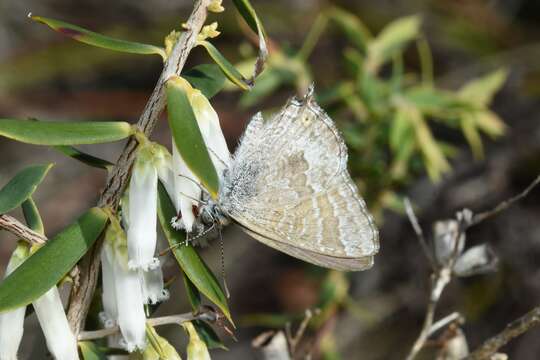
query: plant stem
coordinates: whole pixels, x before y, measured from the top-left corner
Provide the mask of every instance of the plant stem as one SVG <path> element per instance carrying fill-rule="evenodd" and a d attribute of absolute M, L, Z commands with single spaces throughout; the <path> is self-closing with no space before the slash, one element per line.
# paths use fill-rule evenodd
<path fill-rule="evenodd" d="M 29 228 L 20 222 L 15 218 L 5 214 L 0 215 L 0 228 L 1 228 L 10 232 L 17 236 L 19 238 L 27 242 L 32 245 L 42 245 L 48 240 L 45 236 L 34 231 Z"/>
<path fill-rule="evenodd" d="M 449 269 L 443 267 L 441 270 L 433 274 L 432 277 L 430 292 L 430 297 L 428 305 L 426 309 L 426 313 L 422 329 L 419 335 L 406 359 L 409 360 L 413 360 L 421 350 L 432 331 L 434 316 L 437 304 L 444 289 L 451 279 L 451 275 Z"/>
<path fill-rule="evenodd" d="M 532 328 L 540 324 L 540 306 L 538 306 L 521 317 L 508 324 L 505 329 L 493 337 L 487 340 L 477 349 L 463 360 L 475 360 L 490 359 L 491 355 L 495 354 L 501 347 L 505 345 L 514 338 L 521 335 Z"/>
<path fill-rule="evenodd" d="M 500 203 L 494 208 L 490 210 L 480 213 L 475 214 L 471 222 L 468 226 L 476 225 L 481 222 L 488 218 L 493 216 L 505 210 L 518 201 L 526 197 L 540 182 L 540 175 L 538 175 L 522 192 L 516 195 L 511 198 Z"/>
<path fill-rule="evenodd" d="M 179 76 L 191 50 L 196 44 L 196 39 L 207 17 L 207 6 L 211 0 L 197 0 L 190 16 L 186 23 L 186 29 L 178 40 L 165 64 L 164 68 L 136 126 L 149 138 L 159 117 L 165 105 L 165 96 L 164 87 L 168 78 L 175 74 Z M 84 329 L 85 320 L 95 289 L 99 273 L 100 255 L 102 239 L 99 239 L 83 258 L 80 263 L 80 283 L 73 287 L 68 312 L 68 320 L 76 336 Z M 110 173 L 106 186 L 98 202 L 98 206 L 116 209 L 124 189 L 129 179 L 131 168 L 135 157 L 138 144 L 135 138 L 131 137 L 127 143 L 115 166 Z"/>
<path fill-rule="evenodd" d="M 160 326 L 170 324 L 180 324 L 197 319 L 197 316 L 195 316 L 191 313 L 187 313 L 183 314 L 173 315 L 147 319 L 147 324 L 153 326 Z M 84 331 L 79 334 L 78 339 L 79 341 L 92 340 L 106 337 L 114 334 L 120 331 L 119 326 L 115 326 L 111 327 L 94 331 Z"/>

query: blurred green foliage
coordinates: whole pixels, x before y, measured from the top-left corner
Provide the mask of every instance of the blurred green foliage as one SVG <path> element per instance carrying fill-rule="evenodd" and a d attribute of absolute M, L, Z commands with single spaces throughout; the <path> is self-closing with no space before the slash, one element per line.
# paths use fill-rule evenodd
<path fill-rule="evenodd" d="M 390 22 L 376 36 L 353 14 L 336 7 L 330 7 L 321 13 L 314 23 L 301 48 L 295 52 L 272 46 L 266 69 L 261 75 L 251 92 L 242 95 L 241 106 L 253 106 L 272 94 L 279 88 L 292 86 L 302 93 L 313 80 L 308 59 L 323 33 L 331 24 L 348 40 L 342 52 L 344 75 L 341 79 L 336 79 L 331 87 L 324 89 L 318 88 L 319 101 L 339 123 L 349 147 L 350 155 L 349 166 L 363 193 L 375 213 L 384 208 L 401 209 L 396 192 L 425 172 L 435 181 L 451 169 L 449 160 L 456 152 L 454 147 L 440 136 L 435 135 L 434 128 L 443 135 L 449 132 L 445 129 L 460 131 L 468 143 L 476 159 L 481 159 L 484 153 L 482 134 L 495 139 L 505 133 L 505 124 L 489 107 L 494 95 L 506 80 L 507 72 L 501 69 L 469 81 L 456 91 L 436 87 L 433 80 L 433 63 L 431 50 L 421 30 L 421 17 L 409 16 Z M 416 47 L 419 71 L 408 71 L 404 59 L 407 51 L 412 51 Z M 253 63 L 254 59 L 248 59 L 237 66 L 245 74 Z"/>

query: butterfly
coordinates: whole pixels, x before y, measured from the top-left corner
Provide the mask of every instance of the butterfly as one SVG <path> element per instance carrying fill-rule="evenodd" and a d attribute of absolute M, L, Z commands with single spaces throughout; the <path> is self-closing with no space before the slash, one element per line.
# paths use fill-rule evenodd
<path fill-rule="evenodd" d="M 209 200 L 201 210 L 201 219 L 205 224 L 216 223 L 224 225 L 232 221 L 236 223 L 247 233 L 264 244 L 295 257 L 316 265 L 337 270 L 356 271 L 368 269 L 373 265 L 374 256 L 379 250 L 378 230 L 347 169 L 348 152 L 345 143 L 333 121 L 315 102 L 312 86 L 303 98 L 293 98 L 273 117 L 265 121 L 259 112 L 250 121 L 228 166 L 223 172 L 217 201 Z"/>

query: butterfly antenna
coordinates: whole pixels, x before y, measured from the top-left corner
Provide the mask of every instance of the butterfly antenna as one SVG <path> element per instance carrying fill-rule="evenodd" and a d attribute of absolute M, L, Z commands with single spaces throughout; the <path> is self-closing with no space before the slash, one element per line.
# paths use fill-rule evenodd
<path fill-rule="evenodd" d="M 205 201 L 201 199 L 197 199 L 193 197 L 182 192 L 178 192 L 182 195 L 196 202 L 200 203 L 204 205 L 208 205 L 209 204 Z"/>
<path fill-rule="evenodd" d="M 215 224 L 213 224 L 210 228 L 202 232 L 196 236 L 190 239 L 189 238 L 189 232 L 186 232 L 186 238 L 185 245 L 188 245 L 189 241 L 193 241 L 199 238 L 200 238 L 210 232 L 215 226 Z M 168 252 L 180 246 L 181 245 L 177 243 L 169 247 L 158 254 L 159 257 L 163 256 Z"/>
<path fill-rule="evenodd" d="M 204 236 L 214 229 L 216 225 L 214 222 L 211 227 L 203 231 L 191 239 L 193 241 L 200 238 Z"/>
<path fill-rule="evenodd" d="M 227 162 L 226 162 L 222 159 L 219 156 L 211 147 L 207 147 L 210 152 L 220 161 L 225 168 L 228 168 L 229 166 Z"/>
<path fill-rule="evenodd" d="M 208 191 L 198 182 L 190 177 L 187 176 L 182 174 L 178 174 L 177 176 L 187 179 L 194 183 L 201 191 L 208 195 L 209 195 Z"/>
<path fill-rule="evenodd" d="M 222 235 L 222 230 L 220 226 L 219 231 L 220 242 L 221 262 L 221 273 L 223 285 L 225 293 L 227 299 L 230 299 L 230 293 L 227 284 L 226 280 L 225 261 L 224 247 L 224 243 Z"/>

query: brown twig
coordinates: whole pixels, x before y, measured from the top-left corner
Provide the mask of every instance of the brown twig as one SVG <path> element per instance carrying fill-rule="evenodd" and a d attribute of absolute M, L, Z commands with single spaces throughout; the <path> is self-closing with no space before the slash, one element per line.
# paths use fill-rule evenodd
<path fill-rule="evenodd" d="M 532 328 L 540 324 L 540 306 L 538 306 L 523 316 L 515 320 L 506 326 L 506 328 L 498 334 L 484 342 L 481 346 L 463 360 L 477 360 L 488 359 L 507 343 L 516 337 L 521 335 Z"/>
<path fill-rule="evenodd" d="M 286 324 L 286 332 L 288 344 L 289 344 L 290 352 L 294 357 L 296 355 L 297 347 L 305 332 L 309 323 L 313 317 L 313 313 L 309 308 L 305 312 L 305 316 L 298 328 L 295 335 L 292 334 L 291 328 L 291 324 L 289 323 Z M 314 312 L 321 312 L 317 310 Z"/>
<path fill-rule="evenodd" d="M 409 199 L 405 197 L 404 202 L 405 210 L 412 227 L 415 232 L 423 250 L 430 263 L 432 270 L 437 271 L 437 265 L 434 258 L 433 253 L 428 245 L 426 240 L 422 229 L 419 224 L 418 220 L 415 214 L 411 203 Z"/>
<path fill-rule="evenodd" d="M 149 138 L 165 105 L 165 96 L 164 87 L 168 78 L 175 74 L 179 76 L 191 50 L 196 44 L 196 39 L 206 19 L 209 0 L 197 0 L 190 16 L 186 23 L 186 29 L 174 47 L 165 64 L 164 68 L 136 126 Z M 100 260 L 99 254 L 102 242 L 100 239 L 80 261 L 80 285 L 73 288 L 68 313 L 68 320 L 75 334 L 79 334 L 84 327 L 85 320 L 97 282 Z M 98 206 L 116 209 L 120 198 L 129 178 L 131 169 L 135 156 L 138 144 L 135 138 L 131 137 L 128 141 L 115 167 L 111 171 L 105 188 L 98 202 Z"/>
<path fill-rule="evenodd" d="M 424 346 L 430 335 L 440 328 L 439 323 L 433 324 L 436 307 L 442 292 L 452 278 L 452 270 L 460 254 L 460 237 L 465 234 L 468 227 L 475 225 L 500 212 L 505 210 L 516 202 L 527 196 L 534 187 L 540 184 L 540 175 L 519 194 L 509 199 L 502 202 L 492 209 L 484 212 L 473 215 L 470 210 L 465 209 L 457 213 L 456 221 L 460 224 L 453 240 L 454 248 L 449 260 L 444 264 L 437 265 L 420 227 L 409 200 L 406 198 L 404 202 L 406 211 L 413 228 L 434 270 L 431 279 L 431 285 L 430 296 L 422 329 L 412 348 L 406 359 L 413 360 L 418 354 Z M 501 346 L 507 342 L 513 337 L 517 336 L 540 321 L 540 310 L 535 314 L 529 313 L 522 318 L 517 320 L 509 325 L 508 328 L 496 337 L 486 342 L 483 346 L 487 349 L 493 349 L 492 355 Z M 469 359 L 484 359 L 486 355 L 483 357 L 474 357 Z M 531 326 L 527 326 L 524 322 L 525 318 Z"/>
<path fill-rule="evenodd" d="M 442 292 L 451 279 L 451 273 L 448 268 L 443 268 L 432 275 L 430 294 L 429 300 L 422 329 L 411 350 L 406 359 L 411 360 L 415 358 L 422 349 L 430 335 L 434 332 L 432 330 L 434 319 L 435 311 Z"/>
<path fill-rule="evenodd" d="M 475 214 L 472 219 L 468 226 L 472 226 L 477 224 L 483 221 L 488 218 L 493 216 L 505 210 L 518 201 L 526 197 L 540 182 L 540 175 L 538 175 L 522 192 L 516 195 L 509 199 L 502 202 L 492 209 L 484 212 Z"/>
<path fill-rule="evenodd" d="M 32 245 L 42 245 L 48 240 L 45 236 L 38 233 L 32 230 L 20 222 L 15 218 L 8 215 L 4 214 L 0 216 L 0 228 L 8 231 L 15 235 L 20 239 L 25 241 Z"/>
<path fill-rule="evenodd" d="M 186 313 L 184 314 L 173 315 L 147 319 L 146 323 L 154 327 L 159 326 L 171 324 L 182 324 L 182 323 L 199 319 L 191 313 Z M 92 331 L 84 331 L 79 334 L 78 339 L 80 341 L 91 340 L 103 338 L 114 334 L 120 331 L 119 326 L 113 326 L 113 327 Z"/>

